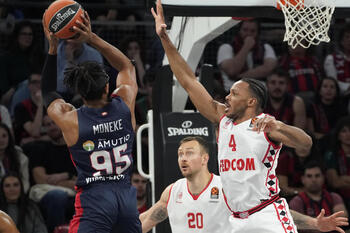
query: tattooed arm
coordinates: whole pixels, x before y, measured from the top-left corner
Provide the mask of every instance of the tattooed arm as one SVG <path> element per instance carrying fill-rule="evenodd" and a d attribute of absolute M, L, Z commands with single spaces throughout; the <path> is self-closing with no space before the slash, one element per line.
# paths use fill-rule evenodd
<path fill-rule="evenodd" d="M 339 211 L 327 217 L 324 216 L 325 212 L 323 208 L 320 214 L 315 218 L 304 215 L 297 212 L 293 210 L 290 210 L 292 216 L 295 224 L 297 226 L 298 230 L 318 230 L 324 232 L 333 231 L 333 230 L 337 231 L 341 233 L 345 233 L 344 232 L 340 227 L 341 226 L 347 226 L 348 224 L 348 220 L 346 217 L 342 217 L 340 216 L 344 216 L 344 211 Z"/>
<path fill-rule="evenodd" d="M 173 184 L 171 184 L 164 190 L 159 201 L 153 205 L 150 209 L 140 215 L 140 220 L 142 224 L 142 232 L 145 233 L 149 231 L 159 223 L 166 219 L 168 217 L 167 206 L 168 198 L 169 200 L 170 190 Z"/>

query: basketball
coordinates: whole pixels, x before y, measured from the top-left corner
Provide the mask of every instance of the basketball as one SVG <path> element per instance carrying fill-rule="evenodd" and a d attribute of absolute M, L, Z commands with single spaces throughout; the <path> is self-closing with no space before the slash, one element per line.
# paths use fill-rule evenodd
<path fill-rule="evenodd" d="M 73 26 L 76 25 L 76 20 L 80 18 L 80 15 L 84 12 L 80 4 L 72 0 L 55 0 L 48 8 L 44 16 L 44 20 L 45 24 L 49 31 L 54 33 L 58 38 L 63 39 L 67 39 L 72 37 L 76 34 L 73 30 Z"/>

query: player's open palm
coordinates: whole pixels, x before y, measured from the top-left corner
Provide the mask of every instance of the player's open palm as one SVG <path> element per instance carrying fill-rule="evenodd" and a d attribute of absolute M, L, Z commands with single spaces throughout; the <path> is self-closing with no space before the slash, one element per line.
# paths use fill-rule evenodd
<path fill-rule="evenodd" d="M 166 34 L 166 26 L 164 18 L 163 9 L 160 0 L 157 0 L 156 7 L 156 13 L 155 11 L 152 7 L 151 11 L 153 16 L 155 20 L 156 33 L 157 33 L 159 37 L 161 37 Z"/>
<path fill-rule="evenodd" d="M 279 121 L 276 120 L 275 117 L 267 115 L 266 115 L 262 118 L 260 118 L 256 120 L 254 125 L 253 130 L 259 132 L 257 133 L 264 132 L 268 133 L 279 129 L 280 127 Z"/>
<path fill-rule="evenodd" d="M 322 209 L 320 214 L 317 216 L 316 221 L 317 226 L 318 230 L 322 231 L 323 232 L 333 231 L 333 230 L 337 231 L 341 233 L 344 233 L 344 230 L 339 227 L 341 226 L 347 226 L 348 224 L 348 219 L 345 217 L 341 217 L 344 216 L 344 211 L 340 211 L 333 214 L 331 216 L 325 217 L 325 211 L 326 210 Z"/>

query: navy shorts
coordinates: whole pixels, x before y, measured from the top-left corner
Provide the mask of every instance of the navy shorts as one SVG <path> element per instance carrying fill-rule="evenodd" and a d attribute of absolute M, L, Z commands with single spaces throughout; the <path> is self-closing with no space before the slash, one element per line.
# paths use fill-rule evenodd
<path fill-rule="evenodd" d="M 133 186 L 119 182 L 107 182 L 105 183 L 99 183 L 93 184 L 88 187 L 79 189 L 76 195 L 75 202 L 75 214 L 70 224 L 69 233 L 110 233 L 114 232 L 123 233 L 141 233 L 141 223 L 139 219 L 139 214 L 137 208 L 136 190 Z"/>

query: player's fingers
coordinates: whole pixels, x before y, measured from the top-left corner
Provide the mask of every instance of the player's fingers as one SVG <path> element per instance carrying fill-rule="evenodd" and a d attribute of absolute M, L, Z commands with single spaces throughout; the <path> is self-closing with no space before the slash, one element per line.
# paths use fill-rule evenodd
<path fill-rule="evenodd" d="M 337 228 L 335 230 L 341 233 L 345 233 L 345 231 L 339 227 L 335 227 Z"/>
<path fill-rule="evenodd" d="M 80 26 L 77 28 L 81 27 L 79 28 L 84 32 L 88 31 L 87 30 L 87 26 L 83 23 L 81 21 L 77 20 L 76 23 Z"/>
<path fill-rule="evenodd" d="M 163 10 L 162 5 L 160 0 L 158 0 L 157 3 L 157 13 L 162 16 L 163 16 Z"/>
<path fill-rule="evenodd" d="M 165 24 L 161 24 L 161 28 L 162 28 L 166 29 L 167 27 L 167 25 Z"/>
<path fill-rule="evenodd" d="M 90 22 L 90 18 L 88 12 L 86 11 L 84 11 L 85 17 L 87 18 L 88 22 Z"/>
<path fill-rule="evenodd" d="M 324 217 L 325 213 L 325 210 L 323 208 L 318 216 L 318 219 L 320 217 Z"/>
<path fill-rule="evenodd" d="M 344 216 L 342 215 L 344 215 L 344 211 L 339 211 L 331 215 L 333 217 L 338 217 L 340 215 Z"/>

